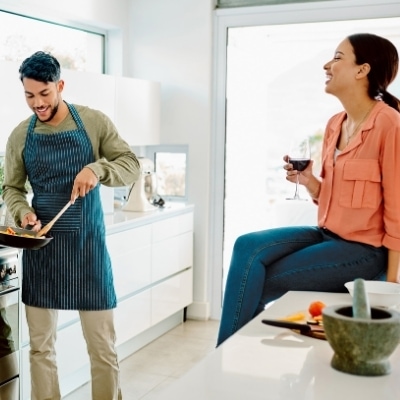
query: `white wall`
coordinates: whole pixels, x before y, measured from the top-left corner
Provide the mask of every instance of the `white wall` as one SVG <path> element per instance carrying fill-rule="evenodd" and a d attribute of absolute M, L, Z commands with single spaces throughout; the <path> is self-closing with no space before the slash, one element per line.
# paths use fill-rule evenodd
<path fill-rule="evenodd" d="M 189 201 L 195 205 L 194 246 L 194 304 L 188 309 L 188 318 L 209 318 L 210 287 L 207 260 L 208 256 L 207 251 L 209 206 L 210 147 L 211 125 L 211 75 L 212 53 L 212 31 L 214 0 L 130 0 L 129 37 L 129 74 L 135 78 L 153 80 L 161 82 L 161 142 L 168 144 L 189 144 Z"/>

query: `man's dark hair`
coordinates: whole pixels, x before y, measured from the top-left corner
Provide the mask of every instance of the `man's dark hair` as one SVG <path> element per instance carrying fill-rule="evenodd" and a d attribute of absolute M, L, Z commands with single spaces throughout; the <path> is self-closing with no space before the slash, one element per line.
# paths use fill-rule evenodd
<path fill-rule="evenodd" d="M 61 70 L 60 65 L 56 58 L 49 53 L 41 51 L 38 51 L 31 56 L 25 59 L 22 63 L 19 69 L 20 79 L 21 81 L 25 78 L 33 79 L 44 83 L 53 82 L 59 81 L 60 77 Z"/>

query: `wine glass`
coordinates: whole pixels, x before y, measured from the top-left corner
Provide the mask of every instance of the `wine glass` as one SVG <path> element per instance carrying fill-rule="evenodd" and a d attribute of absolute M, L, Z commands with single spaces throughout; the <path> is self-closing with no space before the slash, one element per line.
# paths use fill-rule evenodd
<path fill-rule="evenodd" d="M 288 158 L 288 162 L 293 165 L 293 169 L 297 171 L 295 193 L 293 197 L 287 198 L 287 200 L 307 200 L 300 197 L 299 194 L 299 173 L 305 170 L 309 164 L 311 159 L 311 153 L 310 146 L 308 138 L 298 139 L 292 140 L 289 151 Z"/>

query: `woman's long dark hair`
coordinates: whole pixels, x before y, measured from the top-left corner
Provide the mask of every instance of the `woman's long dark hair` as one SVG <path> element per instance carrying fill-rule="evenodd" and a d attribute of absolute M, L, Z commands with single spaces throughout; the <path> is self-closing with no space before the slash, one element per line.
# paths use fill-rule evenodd
<path fill-rule="evenodd" d="M 368 93 L 371 98 L 376 99 L 381 99 L 390 106 L 400 112 L 400 100 L 388 92 L 387 88 L 393 81 L 397 75 L 399 64 L 399 57 L 395 46 L 388 40 L 382 37 L 373 34 L 365 33 L 349 35 L 348 39 L 352 45 L 356 60 L 357 65 L 368 63 L 371 69 L 368 75 L 369 85 Z"/>

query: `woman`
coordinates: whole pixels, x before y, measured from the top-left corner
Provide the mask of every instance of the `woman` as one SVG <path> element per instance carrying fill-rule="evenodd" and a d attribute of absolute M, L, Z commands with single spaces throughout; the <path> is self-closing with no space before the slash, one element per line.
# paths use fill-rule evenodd
<path fill-rule="evenodd" d="M 304 172 L 295 171 L 285 155 L 287 180 L 294 182 L 299 173 L 299 182 L 306 187 L 312 199 L 318 206 L 318 227 L 291 227 L 279 228 L 246 234 L 238 238 L 234 246 L 225 292 L 218 342 L 220 344 L 263 310 L 268 302 L 275 300 L 290 290 L 344 292 L 344 283 L 359 278 L 370 280 L 386 279 L 393 282 L 400 282 L 400 192 L 396 183 L 400 181 L 400 113 L 399 100 L 386 91 L 388 86 L 395 78 L 398 70 L 398 54 L 393 44 L 386 39 L 372 34 L 354 34 L 342 41 L 335 52 L 333 59 L 323 66 L 327 76 L 325 92 L 337 96 L 345 110 L 328 120 L 323 143 L 321 180 L 312 174 L 312 161 Z"/>

